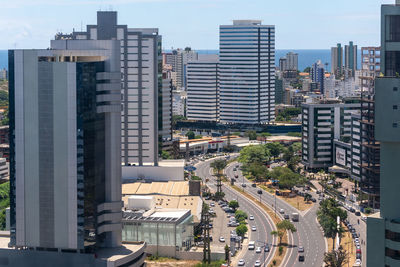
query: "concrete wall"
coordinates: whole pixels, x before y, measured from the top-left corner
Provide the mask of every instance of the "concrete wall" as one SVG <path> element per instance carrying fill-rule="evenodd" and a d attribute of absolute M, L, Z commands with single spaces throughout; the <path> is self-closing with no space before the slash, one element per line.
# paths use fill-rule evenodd
<path fill-rule="evenodd" d="M 122 177 L 124 182 L 131 180 L 143 179 L 155 181 L 184 181 L 184 172 L 183 168 L 179 166 L 178 167 L 148 166 L 122 166 Z"/>

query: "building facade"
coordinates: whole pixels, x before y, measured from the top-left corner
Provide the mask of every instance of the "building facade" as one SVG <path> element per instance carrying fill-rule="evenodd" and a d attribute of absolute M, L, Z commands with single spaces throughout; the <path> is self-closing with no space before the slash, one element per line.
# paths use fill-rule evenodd
<path fill-rule="evenodd" d="M 338 43 L 336 47 L 332 47 L 331 50 L 331 73 L 335 74 L 336 77 L 339 78 L 343 75 L 343 49 L 340 43 Z"/>
<path fill-rule="evenodd" d="M 214 60 L 204 60 L 188 61 L 186 74 L 187 78 L 187 119 L 191 120 L 208 121 L 219 121 L 219 102 L 218 69 L 218 59 Z"/>
<path fill-rule="evenodd" d="M 400 215 L 398 204 L 400 181 L 398 178 L 398 165 L 400 161 L 400 115 L 399 111 L 400 101 L 400 80 L 396 75 L 400 72 L 400 68 L 398 63 L 400 58 L 400 36 L 399 32 L 400 18 L 400 1 L 396 1 L 395 5 L 382 5 L 381 12 L 381 71 L 385 77 L 376 78 L 375 83 L 375 137 L 380 143 L 380 177 L 379 181 L 380 197 L 380 213 L 377 213 L 372 216 L 367 218 L 367 266 L 399 266 L 400 262 Z"/>
<path fill-rule="evenodd" d="M 275 91 L 274 87 L 275 77 L 275 27 L 270 25 L 262 25 L 260 20 L 234 20 L 232 25 L 220 25 L 220 52 L 219 67 L 220 89 L 220 121 L 223 123 L 234 123 L 257 124 L 266 123 L 274 119 Z"/>
<path fill-rule="evenodd" d="M 318 84 L 318 89 L 320 90 L 321 94 L 324 94 L 325 90 L 324 89 L 324 83 L 325 75 L 324 66 L 320 60 L 318 61 L 312 65 L 312 67 L 310 70 L 310 75 L 311 79 L 313 82 Z"/>
<path fill-rule="evenodd" d="M 123 97 L 121 116 L 122 145 L 121 149 L 122 155 L 122 164 L 127 165 L 148 163 L 158 165 L 158 110 L 158 93 L 162 85 L 162 72 L 161 37 L 158 33 L 158 29 L 146 28 L 130 28 L 126 25 L 117 25 L 117 12 L 109 11 L 99 11 L 97 14 L 97 25 L 87 25 L 87 30 L 84 32 L 74 32 L 70 35 L 57 35 L 55 39 L 92 40 L 110 40 L 115 39 L 120 41 L 121 48 L 121 52 L 120 66 L 122 74 L 122 93 Z"/>
<path fill-rule="evenodd" d="M 351 135 L 351 114 L 360 109 L 360 103 L 350 104 L 341 103 L 337 101 L 329 102 L 321 102 L 317 104 L 302 104 L 302 162 L 306 168 L 312 169 L 319 168 L 326 168 L 331 167 L 334 163 L 334 140 L 350 139 Z"/>
<path fill-rule="evenodd" d="M 352 41 L 351 42 L 350 40 L 349 45 L 345 45 L 345 54 L 344 52 L 345 59 L 345 63 L 344 65 L 345 69 L 350 71 L 350 76 L 353 77 L 355 76 L 355 73 L 357 69 L 357 45 L 354 45 Z"/>
<path fill-rule="evenodd" d="M 121 141 L 120 122 L 121 93 L 120 72 L 120 44 L 117 40 L 109 41 L 79 40 L 70 43 L 66 40 L 52 41 L 53 50 L 13 50 L 9 52 L 10 83 L 10 211 L 11 245 L 18 248 L 26 248 L 91 253 L 102 247 L 117 247 L 121 245 L 121 168 L 120 145 Z"/>

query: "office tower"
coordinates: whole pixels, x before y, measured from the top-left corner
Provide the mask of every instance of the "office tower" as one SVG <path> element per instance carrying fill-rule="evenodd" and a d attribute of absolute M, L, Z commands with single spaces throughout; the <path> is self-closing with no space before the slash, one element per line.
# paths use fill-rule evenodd
<path fill-rule="evenodd" d="M 284 94 L 283 83 L 282 79 L 278 79 L 276 76 L 275 81 L 275 103 L 278 104 L 282 104 L 283 102 Z"/>
<path fill-rule="evenodd" d="M 344 65 L 345 69 L 349 71 L 351 77 L 354 77 L 355 73 L 355 72 L 357 69 L 357 45 L 353 45 L 353 42 L 351 41 L 350 40 L 349 45 L 345 45 L 345 63 Z"/>
<path fill-rule="evenodd" d="M 262 25 L 260 20 L 234 20 L 232 25 L 220 25 L 220 54 L 219 67 L 220 89 L 220 121 L 223 123 L 235 123 L 256 124 L 265 123 L 274 120 L 275 112 L 274 82 L 275 80 L 274 58 L 275 50 L 275 27 L 272 25 Z"/>
<path fill-rule="evenodd" d="M 182 89 L 186 87 L 186 75 L 185 77 L 187 63 L 190 61 L 199 59 L 198 58 L 198 53 L 192 50 L 191 49 L 190 47 L 186 47 L 184 50 L 180 49 L 179 48 L 176 52 L 176 58 L 177 64 L 176 62 L 177 82 L 177 87 L 178 89 Z"/>
<path fill-rule="evenodd" d="M 288 70 L 288 61 L 286 57 L 283 57 L 279 59 L 279 70 L 282 72 Z"/>
<path fill-rule="evenodd" d="M 160 91 L 158 95 L 159 99 L 158 104 L 158 113 L 159 111 L 158 117 L 160 118 L 158 121 L 159 136 L 160 154 L 162 150 L 171 151 L 172 149 L 172 106 L 172 93 L 173 89 L 172 80 L 167 77 L 167 73 L 163 73 L 162 82 L 162 86 Z"/>
<path fill-rule="evenodd" d="M 189 120 L 210 121 L 217 121 L 219 112 L 219 100 L 218 77 L 218 58 L 213 59 L 203 59 L 188 62 L 186 75 L 187 77 L 187 117 Z"/>
<path fill-rule="evenodd" d="M 362 108 L 360 124 L 361 122 L 361 136 L 362 140 L 361 153 L 361 172 L 362 179 L 360 184 L 361 192 L 368 200 L 368 206 L 375 208 L 379 208 L 379 194 L 380 160 L 380 143 L 375 138 L 375 78 L 379 76 L 381 70 L 380 67 L 380 47 L 363 47 L 361 50 L 361 74 L 360 78 L 361 84 L 361 92 Z"/>
<path fill-rule="evenodd" d="M 18 247 L 53 249 L 61 249 L 85 252 L 93 252 L 98 247 L 116 247 L 121 245 L 121 195 L 120 118 L 121 93 L 119 57 L 119 42 L 83 40 L 67 45 L 67 40 L 53 42 L 53 50 L 13 50 L 9 51 L 10 77 L 10 109 L 11 153 L 10 157 L 11 207 L 11 245 Z"/>
<path fill-rule="evenodd" d="M 321 94 L 324 94 L 324 83 L 325 75 L 324 66 L 320 60 L 317 61 L 317 62 L 313 64 L 310 70 L 310 74 L 311 78 L 312 81 L 318 84 L 318 89 L 320 90 Z"/>
<path fill-rule="evenodd" d="M 336 78 L 340 78 L 343 74 L 343 49 L 340 43 L 338 43 L 336 47 L 332 47 L 331 50 L 331 73 L 335 74 Z"/>
<path fill-rule="evenodd" d="M 87 30 L 84 32 L 74 32 L 70 35 L 57 35 L 56 39 L 93 40 L 110 40 L 115 39 L 120 41 L 121 45 L 121 61 L 123 106 L 121 114 L 122 148 L 122 164 L 127 165 L 136 164 L 141 165 L 148 163 L 158 165 L 158 113 L 157 109 L 158 105 L 158 94 L 162 81 L 161 79 L 162 73 L 157 70 L 162 69 L 161 44 L 161 37 L 158 33 L 158 29 L 130 28 L 126 25 L 117 25 L 117 12 L 111 11 L 99 11 L 97 14 L 97 25 L 87 25 Z"/>
<path fill-rule="evenodd" d="M 380 143 L 380 180 L 376 186 L 379 186 L 380 192 L 380 213 L 377 213 L 367 218 L 367 266 L 399 266 L 400 262 L 399 252 L 400 232 L 400 210 L 398 205 L 400 184 L 399 173 L 400 151 L 400 115 L 399 111 L 400 103 L 400 79 L 396 73 L 400 73 L 400 67 L 398 63 L 400 60 L 400 34 L 399 30 L 400 20 L 400 1 L 396 1 L 395 5 L 382 5 L 381 10 L 381 71 L 385 77 L 376 77 L 375 84 L 375 137 Z"/>
<path fill-rule="evenodd" d="M 354 103 L 350 104 L 346 103 L 340 103 L 338 100 L 332 101 L 325 100 L 315 104 L 302 104 L 302 162 L 307 169 L 324 168 L 328 168 L 334 164 L 334 151 L 333 146 L 334 140 L 339 140 L 344 137 L 351 138 L 351 114 L 360 110 L 360 103 Z"/>
<path fill-rule="evenodd" d="M 298 54 L 293 52 L 290 52 L 286 54 L 287 64 L 287 68 L 288 70 L 292 70 L 297 71 L 298 69 Z"/>

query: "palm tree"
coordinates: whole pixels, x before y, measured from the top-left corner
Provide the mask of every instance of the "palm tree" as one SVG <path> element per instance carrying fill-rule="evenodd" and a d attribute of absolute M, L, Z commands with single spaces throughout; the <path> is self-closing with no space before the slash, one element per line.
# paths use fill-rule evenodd
<path fill-rule="evenodd" d="M 339 250 L 334 250 L 330 252 L 328 252 L 324 254 L 324 263 L 325 263 L 327 267 L 341 267 L 345 266 L 348 262 L 348 253 L 344 250 L 342 246 L 341 246 L 337 249 Z"/>
<path fill-rule="evenodd" d="M 225 168 L 227 164 L 226 160 L 220 159 L 216 160 L 214 160 L 210 165 L 214 170 L 216 172 L 217 180 L 217 191 L 215 195 L 217 199 L 219 199 L 223 198 L 222 189 L 222 183 L 221 179 L 222 173 L 221 173 L 224 168 Z"/>

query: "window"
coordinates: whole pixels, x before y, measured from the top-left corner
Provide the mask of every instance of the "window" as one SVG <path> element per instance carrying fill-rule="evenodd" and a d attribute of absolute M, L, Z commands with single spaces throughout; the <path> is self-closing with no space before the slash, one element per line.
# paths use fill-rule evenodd
<path fill-rule="evenodd" d="M 393 91 L 396 92 L 398 91 L 398 88 L 397 87 L 393 87 Z"/>
<path fill-rule="evenodd" d="M 386 51 L 385 56 L 385 75 L 395 77 L 393 76 L 398 76 L 400 72 L 400 51 Z M 397 92 L 397 88 L 396 86 L 396 90 Z"/>
<path fill-rule="evenodd" d="M 386 23 L 387 33 L 386 40 L 389 41 L 396 41 L 394 42 L 400 41 L 400 16 L 398 15 L 391 15 L 386 17 Z"/>
<path fill-rule="evenodd" d="M 397 123 L 393 123 L 392 126 L 393 128 L 397 128 L 398 124 L 397 126 Z"/>

